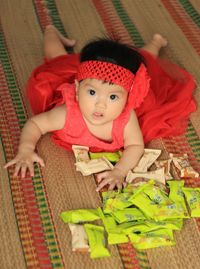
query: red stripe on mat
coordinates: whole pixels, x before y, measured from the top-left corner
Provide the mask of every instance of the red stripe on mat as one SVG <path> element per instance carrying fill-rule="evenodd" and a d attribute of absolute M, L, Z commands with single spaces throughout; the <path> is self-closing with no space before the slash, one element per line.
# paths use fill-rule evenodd
<path fill-rule="evenodd" d="M 99 14 L 104 25 L 108 34 L 112 37 L 116 39 L 118 39 L 122 42 L 129 44 L 133 44 L 133 42 L 128 32 L 122 23 L 117 14 L 111 2 L 106 0 L 100 0 L 102 1 L 96 0 L 92 0 L 93 3 L 98 13 Z"/>
<path fill-rule="evenodd" d="M 34 188 L 33 183 L 31 178 L 24 179 L 27 184 L 23 184 L 23 179 L 16 177 L 10 177 L 10 183 L 11 187 L 14 206 L 20 234 L 21 241 L 23 248 L 28 268 L 47 268 L 47 264 L 50 269 L 51 267 L 51 263 L 45 243 L 45 239 L 40 219 L 37 218 L 37 227 L 35 222 L 37 214 L 39 217 L 39 210 L 38 210 L 34 193 Z M 20 133 L 19 125 L 17 120 L 16 113 L 12 105 L 12 100 L 9 94 L 9 90 L 7 84 L 4 72 L 2 67 L 0 64 L 0 83 L 4 85 L 1 89 L 0 109 L 2 109 L 2 115 L 4 115 L 5 121 L 1 120 L 1 130 L 2 140 L 4 145 L 4 149 L 6 153 L 8 160 L 12 159 L 14 157 L 14 153 L 17 149 L 18 144 L 18 140 Z M 36 239 L 33 234 L 38 231 L 39 227 L 42 234 L 40 236 L 40 242 L 39 245 Z M 40 246 L 46 253 L 45 260 L 43 253 L 40 252 L 38 248 Z M 13 168 L 9 169 L 10 174 L 13 174 Z M 27 201 L 29 202 L 31 200 L 32 204 L 30 205 Z M 30 213 L 34 211 L 35 215 Z M 33 203 L 35 208 L 33 211 Z M 15 128 L 12 128 L 14 124 Z M 30 258 L 30 254 L 32 258 Z"/>
<path fill-rule="evenodd" d="M 197 25 L 193 22 L 190 16 L 186 13 L 184 9 L 178 2 L 179 1 L 169 0 L 161 0 L 163 4 L 173 19 L 180 28 L 190 42 L 191 44 L 199 55 L 200 55 L 200 30 Z"/>

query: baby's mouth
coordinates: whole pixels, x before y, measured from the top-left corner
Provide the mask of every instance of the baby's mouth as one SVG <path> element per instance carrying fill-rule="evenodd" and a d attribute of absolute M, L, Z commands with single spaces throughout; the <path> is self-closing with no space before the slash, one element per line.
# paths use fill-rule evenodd
<path fill-rule="evenodd" d="M 93 115 L 95 118 L 99 118 L 103 117 L 103 113 L 99 112 L 94 112 Z"/>

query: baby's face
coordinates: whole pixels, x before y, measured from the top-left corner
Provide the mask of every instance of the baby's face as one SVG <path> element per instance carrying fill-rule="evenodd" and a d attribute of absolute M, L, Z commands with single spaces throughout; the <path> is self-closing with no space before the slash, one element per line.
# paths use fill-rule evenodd
<path fill-rule="evenodd" d="M 128 92 L 121 87 L 115 84 L 111 85 L 96 79 L 86 79 L 79 83 L 76 82 L 77 95 L 77 99 L 82 113 L 86 121 L 93 125 L 102 125 L 110 122 L 117 118 L 122 112 L 127 101 Z"/>

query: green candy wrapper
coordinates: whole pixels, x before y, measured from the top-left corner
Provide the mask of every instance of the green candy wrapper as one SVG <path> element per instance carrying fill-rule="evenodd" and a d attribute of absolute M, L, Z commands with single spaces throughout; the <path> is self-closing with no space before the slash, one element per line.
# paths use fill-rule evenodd
<path fill-rule="evenodd" d="M 106 257 L 110 257 L 110 254 L 108 250 L 105 246 L 104 229 L 102 226 L 100 226 L 89 224 L 84 224 L 84 226 L 86 233 L 88 237 L 90 249 L 91 250 L 90 255 L 90 256 L 92 259 Z"/>
<path fill-rule="evenodd" d="M 200 217 L 200 188 L 183 188 L 184 196 L 185 194 L 188 205 L 190 209 L 191 217 Z"/>
<path fill-rule="evenodd" d="M 138 209 L 136 208 L 125 208 L 127 209 L 119 210 L 112 212 L 112 215 L 117 222 L 120 223 L 128 222 L 138 220 L 144 220 L 145 218 L 144 214 Z"/>
<path fill-rule="evenodd" d="M 108 244 L 116 244 L 125 243 L 129 241 L 128 237 L 120 231 L 117 229 L 117 225 L 113 217 L 109 216 L 110 215 L 105 216 L 101 209 L 99 207 L 99 215 L 101 218 L 105 227 L 105 229 L 108 235 Z"/>
<path fill-rule="evenodd" d="M 129 237 L 134 247 L 138 249 L 146 249 L 158 247 L 163 246 L 170 246 L 175 245 L 175 243 L 172 230 L 168 229 L 160 229 L 158 230 L 142 234 L 130 234 Z"/>
<path fill-rule="evenodd" d="M 123 230 L 124 233 L 128 235 L 134 233 L 138 234 L 143 233 L 145 233 L 160 229 L 181 230 L 183 224 L 183 220 L 181 219 L 174 219 L 172 220 L 159 221 L 149 220 L 141 221 L 137 223 L 137 222 L 133 225 L 124 229 Z"/>
<path fill-rule="evenodd" d="M 163 205 L 171 204 L 172 202 L 168 197 L 166 193 L 165 192 L 161 190 L 157 187 L 153 185 L 149 185 L 144 188 L 144 193 L 147 194 L 152 201 L 157 204 L 165 204 Z"/>
<path fill-rule="evenodd" d="M 113 192 L 109 196 L 109 192 L 104 192 L 103 195 L 103 209 L 104 213 L 108 213 L 107 214 L 111 213 L 116 210 L 122 210 L 132 205 L 133 204 L 129 201 L 130 195 L 129 193 L 121 193 L 123 192 L 114 195 Z"/>
<path fill-rule="evenodd" d="M 110 161 L 111 162 L 116 163 L 118 162 L 120 158 L 122 153 L 120 152 L 122 151 L 118 151 L 118 152 L 94 152 L 96 153 L 89 152 L 90 157 L 91 159 L 95 159 L 104 157 Z"/>
<path fill-rule="evenodd" d="M 98 219 L 100 219 L 98 212 L 98 209 L 76 209 L 78 210 L 73 210 L 62 212 L 60 216 L 63 221 L 63 222 L 68 223 L 72 223 L 77 224 L 75 223 L 80 223 L 97 220 Z"/>
<path fill-rule="evenodd" d="M 187 213 L 185 213 L 185 209 L 183 207 L 181 203 L 175 203 L 168 205 L 164 205 L 154 204 L 148 197 L 145 193 L 140 193 L 140 195 L 138 195 L 131 199 L 132 203 L 138 207 L 144 214 L 147 218 L 153 219 L 157 221 L 161 221 L 167 219 L 186 218 L 188 218 L 189 217 Z"/>
<path fill-rule="evenodd" d="M 184 182 L 183 180 L 175 180 L 171 181 L 167 181 L 169 182 L 167 183 L 170 188 L 169 198 L 175 203 L 177 203 L 181 204 L 184 210 L 184 214 L 189 217 L 188 211 L 185 203 L 184 194 L 183 192 Z"/>

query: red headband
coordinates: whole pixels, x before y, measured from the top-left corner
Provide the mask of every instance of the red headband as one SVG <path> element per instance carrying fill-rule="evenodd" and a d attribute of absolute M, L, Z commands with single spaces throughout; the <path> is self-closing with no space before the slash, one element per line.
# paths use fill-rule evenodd
<path fill-rule="evenodd" d="M 89 78 L 92 78 L 113 83 L 118 85 L 122 87 L 129 92 L 128 104 L 135 108 L 140 105 L 147 94 L 149 89 L 149 81 L 150 79 L 147 73 L 146 67 L 142 63 L 135 75 L 127 69 L 121 66 L 108 62 L 99 61 L 95 61 L 91 60 L 92 61 L 85 61 L 80 64 L 78 69 L 77 78 L 78 81 Z"/>

